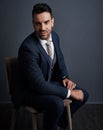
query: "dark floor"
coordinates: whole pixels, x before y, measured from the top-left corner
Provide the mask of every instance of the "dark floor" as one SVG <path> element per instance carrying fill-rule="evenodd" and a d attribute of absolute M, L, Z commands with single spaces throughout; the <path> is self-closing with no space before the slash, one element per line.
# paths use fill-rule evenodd
<path fill-rule="evenodd" d="M 103 104 L 87 104 L 81 108 L 75 115 L 73 118 L 73 130 L 103 130 Z"/>
<path fill-rule="evenodd" d="M 103 104 L 87 104 L 84 106 L 76 113 L 75 114 L 72 120 L 73 126 L 73 130 L 103 130 Z M 9 130 L 11 118 L 13 108 L 11 104 L 0 104 L 0 130 Z M 32 130 L 31 115 L 30 113 L 23 109 L 21 109 L 17 116 L 17 121 L 15 126 L 15 130 Z M 39 129 L 42 130 L 40 127 L 40 126 L 39 124 Z"/>

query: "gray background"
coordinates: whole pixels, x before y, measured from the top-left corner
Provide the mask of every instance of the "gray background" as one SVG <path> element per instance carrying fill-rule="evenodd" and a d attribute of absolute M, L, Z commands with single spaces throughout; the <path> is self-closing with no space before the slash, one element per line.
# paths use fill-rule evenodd
<path fill-rule="evenodd" d="M 102 50 L 103 48 L 103 0 L 47 0 L 11 0 L 0 0 L 0 102 L 10 102 L 10 97 L 8 93 L 6 77 L 5 70 L 5 57 L 16 56 L 17 56 L 18 49 L 21 43 L 27 35 L 29 35 L 32 31 L 33 33 L 32 20 L 31 13 L 33 5 L 38 2 L 46 2 L 50 5 L 53 10 L 55 20 L 55 24 L 54 31 L 55 29 L 58 33 L 60 37 L 61 41 L 61 45 L 69 73 L 71 77 L 79 86 L 84 88 L 88 91 L 90 95 L 88 103 L 103 103 L 103 93 L 102 95 L 103 88 L 103 58 L 102 60 L 103 52 Z"/>

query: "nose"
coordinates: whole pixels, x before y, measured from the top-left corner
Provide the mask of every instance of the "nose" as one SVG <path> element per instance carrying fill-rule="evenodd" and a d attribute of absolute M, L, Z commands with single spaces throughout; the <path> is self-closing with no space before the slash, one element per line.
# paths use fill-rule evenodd
<path fill-rule="evenodd" d="M 41 26 L 41 30 L 45 30 L 45 24 L 42 23 Z"/>

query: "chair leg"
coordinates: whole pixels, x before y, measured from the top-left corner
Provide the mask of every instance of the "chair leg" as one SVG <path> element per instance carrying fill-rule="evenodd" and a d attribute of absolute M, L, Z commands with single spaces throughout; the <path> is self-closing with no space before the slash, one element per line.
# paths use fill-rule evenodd
<path fill-rule="evenodd" d="M 72 130 L 72 121 L 71 116 L 70 105 L 67 105 L 66 107 L 67 113 L 68 125 L 68 130 Z"/>
<path fill-rule="evenodd" d="M 13 112 L 11 121 L 10 130 L 14 130 L 15 122 L 16 122 L 16 118 L 17 110 L 14 109 Z"/>
<path fill-rule="evenodd" d="M 58 127 L 58 130 L 62 130 L 62 128 L 60 127 Z"/>
<path fill-rule="evenodd" d="M 34 113 L 32 113 L 32 122 L 33 130 L 37 130 L 37 115 Z"/>

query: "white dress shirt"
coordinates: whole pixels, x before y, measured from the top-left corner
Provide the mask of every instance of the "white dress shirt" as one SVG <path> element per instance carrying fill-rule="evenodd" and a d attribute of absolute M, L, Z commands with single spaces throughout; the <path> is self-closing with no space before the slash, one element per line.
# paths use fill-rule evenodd
<path fill-rule="evenodd" d="M 52 51 L 52 56 L 51 57 L 53 60 L 54 56 L 54 43 L 53 45 L 51 34 L 50 37 L 47 42 L 47 40 L 45 40 L 39 39 L 41 44 L 47 53 L 48 55 L 47 46 L 48 45 L 46 45 L 49 40 L 51 45 Z"/>

